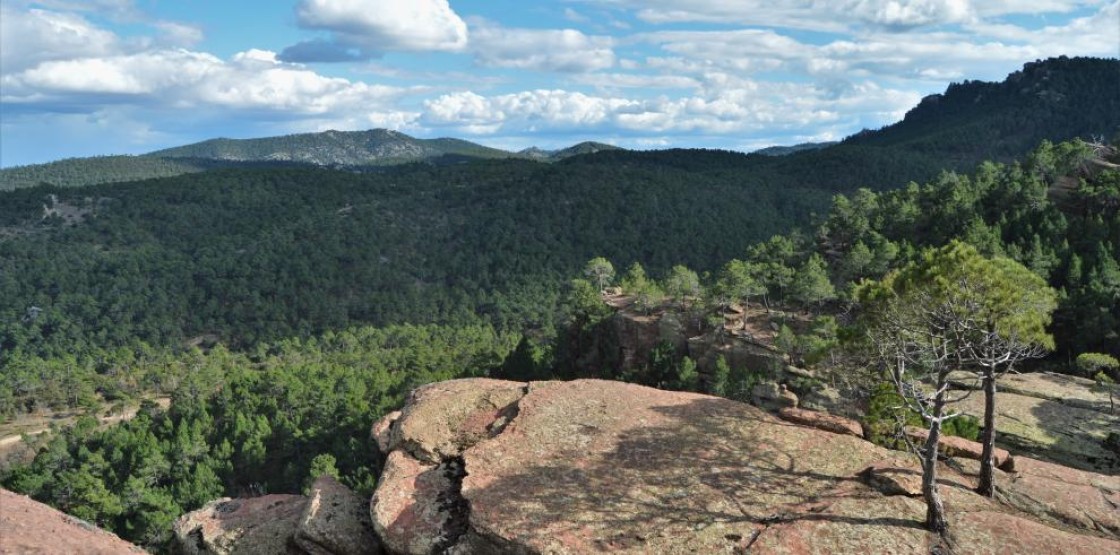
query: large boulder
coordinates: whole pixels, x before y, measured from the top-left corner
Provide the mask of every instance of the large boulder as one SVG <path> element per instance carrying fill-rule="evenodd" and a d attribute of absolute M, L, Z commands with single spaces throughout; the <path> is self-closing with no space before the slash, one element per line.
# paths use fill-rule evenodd
<path fill-rule="evenodd" d="M 481 379 L 455 380 L 426 385 L 413 391 L 407 404 L 391 428 L 390 450 L 401 447 L 417 459 L 432 464 L 439 464 L 445 459 L 458 456 L 464 449 L 498 432 L 502 424 L 515 414 L 516 402 L 525 394 L 527 385 L 522 382 Z"/>
<path fill-rule="evenodd" d="M 374 533 L 367 502 L 330 476 L 323 476 L 315 481 L 311 487 L 305 509 L 299 520 L 298 528 L 293 538 L 295 545 L 311 555 L 376 555 L 382 552 L 379 541 Z"/>
<path fill-rule="evenodd" d="M 174 523 L 174 531 L 180 551 L 185 555 L 263 555 L 300 554 L 290 543 L 307 504 L 307 498 L 297 495 L 267 495 L 259 497 L 240 499 L 224 498 L 210 502 L 202 508 L 182 516 Z"/>
<path fill-rule="evenodd" d="M 460 463 L 432 464 L 419 461 L 402 449 L 390 454 L 370 504 L 370 511 L 375 530 L 385 548 L 391 553 L 413 553 L 420 554 L 437 553 L 456 543 L 465 528 L 465 508 L 458 493 L 461 481 L 461 467 Z"/>
<path fill-rule="evenodd" d="M 374 441 L 382 455 L 387 455 L 392 449 L 392 428 L 395 423 L 401 416 L 401 411 L 392 411 L 380 419 L 375 422 L 371 429 L 371 439 Z"/>
<path fill-rule="evenodd" d="M 786 408 L 797 407 L 798 403 L 798 399 L 797 395 L 787 389 L 786 385 L 773 382 L 763 382 L 753 386 L 751 390 L 751 403 L 766 410 L 776 411 Z"/>
<path fill-rule="evenodd" d="M 309 496 L 295 495 L 267 495 L 259 497 L 238 499 L 224 498 L 210 502 L 202 508 L 182 516 L 175 522 L 174 529 L 179 554 L 188 555 L 377 555 L 383 552 L 374 532 L 366 501 L 329 476 L 325 476 L 316 480 L 311 487 Z"/>
<path fill-rule="evenodd" d="M 142 549 L 127 542 L 112 533 L 102 530 L 91 524 L 58 511 L 46 505 L 4 489 L 0 489 L 0 554 L 41 554 L 45 555 L 79 553 L 94 555 L 134 555 L 145 553 Z"/>
<path fill-rule="evenodd" d="M 914 462 L 856 437 L 791 425 L 753 406 L 708 396 L 664 391 L 614 382 L 585 380 L 522 388 L 511 408 L 491 413 L 495 421 L 480 428 L 489 432 L 473 442 L 435 440 L 431 445 L 444 445 L 439 462 L 428 462 L 414 455 L 438 452 L 431 448 L 418 449 L 418 442 L 398 442 L 370 507 L 376 527 L 390 553 L 568 554 L 598 552 L 639 553 L 851 553 L 870 552 L 927 553 L 938 544 L 922 527 L 926 507 L 914 491 Z M 963 553 L 1009 552 L 1046 553 L 1061 545 L 1066 553 L 1108 553 L 1120 551 L 1120 544 L 1099 530 L 1074 530 L 971 492 L 973 480 L 945 465 L 941 483 L 958 549 Z M 425 414 L 412 403 L 468 403 L 493 390 L 492 382 L 459 382 L 447 396 L 414 396 L 403 414 Z M 459 420 L 477 431 L 480 423 L 472 417 Z M 442 410 L 432 410 L 438 422 L 448 422 Z M 437 437 L 459 437 L 454 429 Z"/>

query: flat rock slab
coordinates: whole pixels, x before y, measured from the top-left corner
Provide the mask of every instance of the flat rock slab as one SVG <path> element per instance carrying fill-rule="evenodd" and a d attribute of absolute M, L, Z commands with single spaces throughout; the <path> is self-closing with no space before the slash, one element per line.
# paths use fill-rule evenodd
<path fill-rule="evenodd" d="M 0 488 L 0 554 L 41 554 L 45 555 L 66 554 L 117 555 L 134 555 L 145 553 L 142 549 L 127 542 L 115 535 L 29 498 Z"/>
<path fill-rule="evenodd" d="M 1033 396 L 1021 395 L 1004 391 L 997 394 L 996 415 L 997 445 L 1034 458 L 1043 458 L 1068 466 L 1090 471 L 1113 474 L 1120 472 L 1120 456 L 1105 449 L 1104 442 L 1109 432 L 1120 430 L 1120 416 Z M 982 418 L 984 409 L 983 395 L 974 394 L 953 407 L 978 418 Z"/>
<path fill-rule="evenodd" d="M 1106 476 L 1021 457 L 1017 464 L 1017 471 L 1013 479 L 1002 484 L 1002 491 L 1008 503 L 1026 512 L 1057 522 L 1100 533 L 1120 539 L 1120 476 Z"/>
<path fill-rule="evenodd" d="M 582 380 L 538 386 L 499 387 L 522 395 L 507 408 L 473 402 L 493 392 L 493 382 L 480 380 L 477 392 L 466 381 L 432 396 L 415 396 L 412 402 L 451 406 L 456 397 L 467 400 L 469 409 L 447 419 L 448 409 L 431 410 L 436 422 L 461 422 L 472 430 L 488 430 L 484 437 L 464 443 L 454 428 L 433 436 L 447 449 L 426 451 L 445 457 L 439 465 L 419 460 L 408 452 L 420 442 L 401 442 L 390 457 L 372 505 L 376 529 L 390 553 L 516 554 L 639 553 L 929 553 L 939 543 L 924 530 L 925 505 L 915 493 L 917 461 L 847 434 L 838 434 L 789 423 L 747 404 L 703 395 L 664 391 L 618 382 Z M 1078 529 L 1047 514 L 1043 516 L 973 494 L 974 479 L 945 465 L 939 483 L 960 553 L 1120 553 L 1120 544 L 1099 528 Z M 1111 478 L 1085 473 L 1065 476 L 1066 480 L 1100 490 Z M 1062 470 L 1027 463 L 1028 474 L 1062 476 Z M 403 414 L 426 414 L 422 408 L 407 406 Z M 1069 497 L 1053 499 L 1056 504 L 1077 504 Z M 999 474 L 1000 483 L 1010 483 L 1011 475 Z"/>
<path fill-rule="evenodd" d="M 1095 382 L 1091 379 L 1049 372 L 1011 374 L 999 379 L 997 383 L 1000 390 L 1014 394 L 1033 397 L 1060 402 L 1067 405 L 1107 412 L 1110 408 L 1108 394 L 1095 388 Z"/>
<path fill-rule="evenodd" d="M 584 380 L 535 391 L 520 401 L 518 417 L 498 436 L 463 453 L 468 473 L 461 490 L 471 507 L 471 529 L 499 544 L 514 544 L 540 553 L 585 553 L 603 550 L 632 553 L 729 552 L 742 538 L 750 538 L 761 528 L 758 523 L 776 514 L 799 511 L 806 500 L 822 500 L 874 460 L 885 458 L 887 452 L 858 438 L 787 424 L 752 406 L 702 395 L 670 392 L 615 382 Z"/>
<path fill-rule="evenodd" d="M 981 461 L 983 452 L 983 444 L 960 437 L 941 435 L 938 447 L 940 453 L 945 456 Z M 1014 465 L 1014 460 L 1008 451 L 1000 448 L 995 448 L 993 455 L 995 466 L 1004 469 L 1011 469 Z M 921 443 L 926 441 L 929 436 L 928 430 L 916 427 L 906 427 L 905 432 L 909 438 L 920 446 Z"/>

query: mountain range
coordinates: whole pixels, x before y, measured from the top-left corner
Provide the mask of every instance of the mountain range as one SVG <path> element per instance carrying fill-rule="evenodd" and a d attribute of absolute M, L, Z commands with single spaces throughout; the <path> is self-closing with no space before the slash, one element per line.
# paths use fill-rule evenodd
<path fill-rule="evenodd" d="M 1077 137 L 1111 139 L 1120 129 L 1120 60 L 1063 57 L 1029 63 L 1000 82 L 966 81 L 949 85 L 944 93 L 927 96 L 900 121 L 878 130 L 864 130 L 838 143 L 807 144 L 763 149 L 747 166 L 824 165 L 843 166 L 872 163 L 905 164 L 914 175 L 904 179 L 924 179 L 943 168 L 966 171 L 984 159 L 1007 161 L 1020 157 L 1042 140 L 1061 141 Z M 510 152 L 455 138 L 420 139 L 392 130 L 378 129 L 363 131 L 330 131 L 254 139 L 214 139 L 137 156 L 112 156 L 72 159 L 0 170 L 0 191 L 48 183 L 59 186 L 75 186 L 173 176 L 231 166 L 273 166 L 294 164 L 332 167 L 369 168 L 416 162 L 443 164 L 490 159 L 523 159 L 553 163 L 576 156 L 609 152 L 615 160 L 647 159 L 663 151 L 627 151 L 604 143 L 586 142 L 553 152 L 534 148 Z M 778 172 L 799 174 L 797 168 Z"/>

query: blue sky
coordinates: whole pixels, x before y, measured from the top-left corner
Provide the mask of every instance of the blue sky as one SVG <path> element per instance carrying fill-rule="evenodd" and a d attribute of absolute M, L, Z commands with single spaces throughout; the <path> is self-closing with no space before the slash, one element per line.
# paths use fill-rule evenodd
<path fill-rule="evenodd" d="M 589 139 L 631 148 L 706 147 L 748 151 L 770 145 L 829 140 L 897 121 L 924 96 L 963 79 L 999 80 L 1029 61 L 1060 55 L 1120 56 L 1120 0 L 559 0 L 535 2 L 500 0 L 0 0 L 0 165 L 5 167 L 77 156 L 140 153 L 220 136 L 244 138 L 301 132 L 390 128 L 420 137 L 456 136 L 499 148 L 561 147 Z"/>

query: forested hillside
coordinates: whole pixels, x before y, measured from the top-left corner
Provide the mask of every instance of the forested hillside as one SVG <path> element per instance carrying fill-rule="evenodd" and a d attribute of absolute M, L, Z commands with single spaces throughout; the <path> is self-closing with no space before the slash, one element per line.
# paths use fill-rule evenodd
<path fill-rule="evenodd" d="M 464 151 L 449 159 L 388 167 L 326 168 L 295 162 L 241 163 L 149 157 L 96 159 L 98 171 L 86 176 L 82 160 L 4 171 L 31 181 L 64 174 L 65 180 L 0 193 L 0 423 L 70 410 L 86 415 L 72 428 L 42 436 L 33 460 L 0 467 L 0 482 L 157 550 L 166 548 L 172 519 L 219 495 L 298 491 L 313 475 L 332 474 L 367 494 L 379 472 L 368 442 L 368 426 L 418 384 L 449 378 L 530 372 L 534 378 L 591 376 L 630 379 L 689 390 L 702 387 L 695 370 L 669 350 L 651 352 L 652 372 L 584 365 L 581 351 L 611 313 L 599 291 L 614 278 L 640 307 L 691 311 L 699 328 L 734 303 L 773 315 L 773 345 L 793 363 L 830 365 L 848 375 L 859 369 L 836 353 L 859 308 L 856 288 L 957 239 L 986 258 L 1005 257 L 1027 268 L 1057 290 L 1052 367 L 1072 371 L 1071 360 L 1086 352 L 1120 355 L 1120 162 L 1115 143 L 1041 140 L 1115 135 L 1119 121 L 1117 60 L 1059 59 L 1031 65 L 1002 84 L 964 83 L 921 105 L 894 127 L 859 135 L 832 147 L 775 157 L 706 150 L 622 151 L 584 143 L 570 158 L 550 164 L 523 158 L 481 160 Z M 105 428 L 92 419 L 119 405 L 158 395 L 173 398 L 169 410 L 147 402 L 133 421 Z M 758 370 L 723 366 L 703 386 L 711 393 L 732 396 L 722 383 Z M 87 185 L 105 177 L 126 182 Z M 622 270 L 608 277 L 605 261 Z M 132 180 L 148 171 L 159 179 Z"/>
<path fill-rule="evenodd" d="M 368 174 L 318 169 L 223 170 L 156 181 L 66 189 L 40 187 L 5 193 L 0 204 L 0 224 L 9 238 L 0 242 L 0 344 L 5 358 L 15 353 L 52 356 L 137 344 L 174 348 L 196 336 L 211 335 L 236 348 L 283 337 L 304 336 L 358 324 L 490 322 L 504 329 L 547 324 L 563 278 L 596 253 L 643 263 L 658 272 L 678 262 L 711 270 L 752 243 L 809 220 L 812 211 L 827 206 L 827 193 L 764 180 L 725 163 L 743 156 L 709 152 L 710 169 L 683 167 L 670 161 L 623 165 L 575 161 L 553 165 L 513 160 L 440 167 L 417 165 Z M 43 216 L 52 194 L 69 218 Z"/>
<path fill-rule="evenodd" d="M 1061 290 L 1053 331 L 1063 353 L 1116 350 L 1120 318 L 1120 177 L 1115 148 L 1076 142 L 1041 146 L 1019 165 L 984 164 L 971 175 L 947 172 L 923 185 L 879 193 L 866 189 L 832 199 L 831 209 L 802 230 L 768 238 L 772 232 L 807 220 L 807 207 L 726 167 L 701 171 L 724 153 L 664 153 L 658 164 L 610 166 L 597 156 L 548 167 L 521 160 L 461 167 L 412 166 L 370 175 L 307 169 L 228 170 L 165 180 L 74 189 L 34 188 L 5 194 L 0 247 L 3 311 L 0 418 L 49 409 L 83 408 L 96 415 L 106 404 L 156 393 L 173 396 L 167 412 L 149 404 L 130 422 L 102 430 L 91 417 L 43 441 L 33 461 L 0 471 L 3 486 L 34 496 L 158 551 L 166 548 L 172 519 L 220 495 L 297 491 L 314 475 L 333 474 L 365 494 L 372 488 L 378 470 L 367 437 L 369 422 L 397 405 L 411 387 L 434 380 L 529 371 L 541 377 L 589 375 L 631 379 L 682 388 L 699 388 L 694 367 L 672 363 L 671 352 L 652 353 L 649 373 L 582 368 L 569 339 L 596 332 L 593 322 L 610 314 L 592 284 L 581 279 L 587 259 L 598 253 L 629 269 L 620 282 L 639 302 L 661 303 L 665 294 L 688 300 L 689 310 L 706 310 L 728 302 L 763 303 L 769 310 L 815 314 L 815 320 L 796 334 L 783 326 L 774 341 L 793 361 L 825 364 L 843 334 L 854 285 L 915 260 L 922 249 L 964 239 L 983 255 L 1015 259 Z M 758 369 L 726 368 L 703 387 L 733 397 Z M 39 221 L 45 203 L 61 214 Z M 801 202 L 824 202 L 809 188 Z"/>

